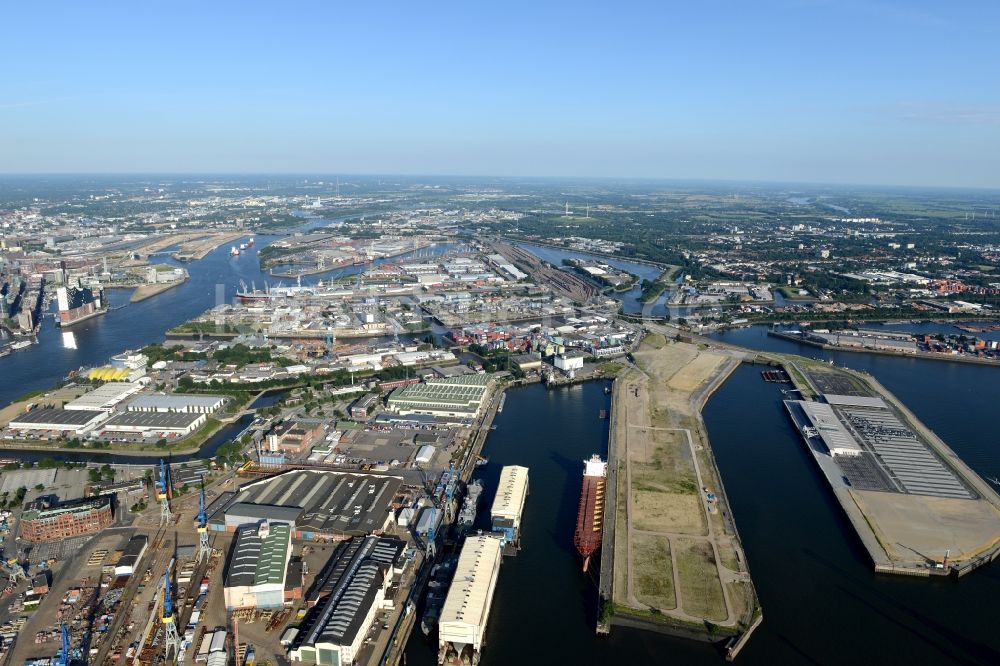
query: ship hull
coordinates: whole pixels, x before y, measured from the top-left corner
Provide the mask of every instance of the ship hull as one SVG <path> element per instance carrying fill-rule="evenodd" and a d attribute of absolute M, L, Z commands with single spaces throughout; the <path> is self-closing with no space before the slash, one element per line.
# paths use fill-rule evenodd
<path fill-rule="evenodd" d="M 591 556 L 600 548 L 603 536 L 604 508 L 604 496 L 606 481 L 605 476 L 589 476 L 584 474 L 579 503 L 577 521 L 574 536 L 574 544 L 583 559 L 583 571 L 588 571 Z"/>

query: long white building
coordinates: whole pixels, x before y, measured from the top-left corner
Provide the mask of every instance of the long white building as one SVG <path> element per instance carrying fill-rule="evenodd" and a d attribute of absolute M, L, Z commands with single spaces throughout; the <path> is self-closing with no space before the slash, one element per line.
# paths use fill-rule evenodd
<path fill-rule="evenodd" d="M 439 643 L 439 663 L 443 663 L 445 659 L 452 659 L 459 663 L 478 663 L 478 655 L 481 649 L 502 559 L 502 541 L 496 537 L 488 535 L 467 536 L 458 561 L 453 580 L 441 612 L 438 623 Z"/>
<path fill-rule="evenodd" d="M 516 545 L 519 541 L 521 518 L 528 491 L 528 467 L 514 466 L 502 467 L 498 486 L 491 510 L 492 525 L 494 532 L 502 533 L 506 542 Z"/>

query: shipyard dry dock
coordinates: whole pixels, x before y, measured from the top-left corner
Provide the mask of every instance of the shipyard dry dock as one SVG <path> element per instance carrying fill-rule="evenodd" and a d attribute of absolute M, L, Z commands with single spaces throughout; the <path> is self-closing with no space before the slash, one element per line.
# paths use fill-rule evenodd
<path fill-rule="evenodd" d="M 468 537 L 464 543 L 457 563 L 453 581 L 441 612 L 438 625 L 439 639 L 439 664 L 477 664 L 481 653 L 489 614 L 503 556 L 503 544 L 501 539 L 494 535 L 477 535 Z"/>
<path fill-rule="evenodd" d="M 520 546 L 520 525 L 525 502 L 528 492 L 528 468 L 521 466 L 511 465 L 502 468 L 497 491 L 491 508 L 492 528 L 494 533 L 501 534 L 503 538 L 505 554 L 515 554 Z"/>
<path fill-rule="evenodd" d="M 878 572 L 917 575 L 957 573 L 961 575 L 995 558 L 1000 550 L 1000 498 L 929 431 L 881 397 L 820 393 L 816 400 L 784 400 L 788 412 L 871 557 Z"/>

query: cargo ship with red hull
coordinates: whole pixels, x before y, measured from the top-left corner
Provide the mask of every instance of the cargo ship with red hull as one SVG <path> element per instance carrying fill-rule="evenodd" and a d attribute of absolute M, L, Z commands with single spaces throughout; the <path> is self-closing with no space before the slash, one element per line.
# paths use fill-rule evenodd
<path fill-rule="evenodd" d="M 584 463 L 583 482 L 580 497 L 576 528 L 574 535 L 574 544 L 583 559 L 583 572 L 588 570 L 590 558 L 601 546 L 603 533 L 605 495 L 607 475 L 607 463 L 596 454 Z"/>

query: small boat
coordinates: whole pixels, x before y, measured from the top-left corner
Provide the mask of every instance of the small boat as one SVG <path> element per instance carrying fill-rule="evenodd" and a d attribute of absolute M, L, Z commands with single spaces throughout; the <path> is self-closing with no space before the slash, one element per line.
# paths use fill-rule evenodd
<path fill-rule="evenodd" d="M 232 246 L 231 248 L 230 255 L 236 257 L 234 256 L 239 256 L 240 252 L 240 251 L 236 246 Z"/>
<path fill-rule="evenodd" d="M 612 390 L 610 386 L 605 386 L 604 391 L 605 394 L 611 394 Z"/>
<path fill-rule="evenodd" d="M 482 467 L 486 466 L 489 462 L 489 458 L 480 456 L 477 460 L 475 464 L 476 467 Z"/>

